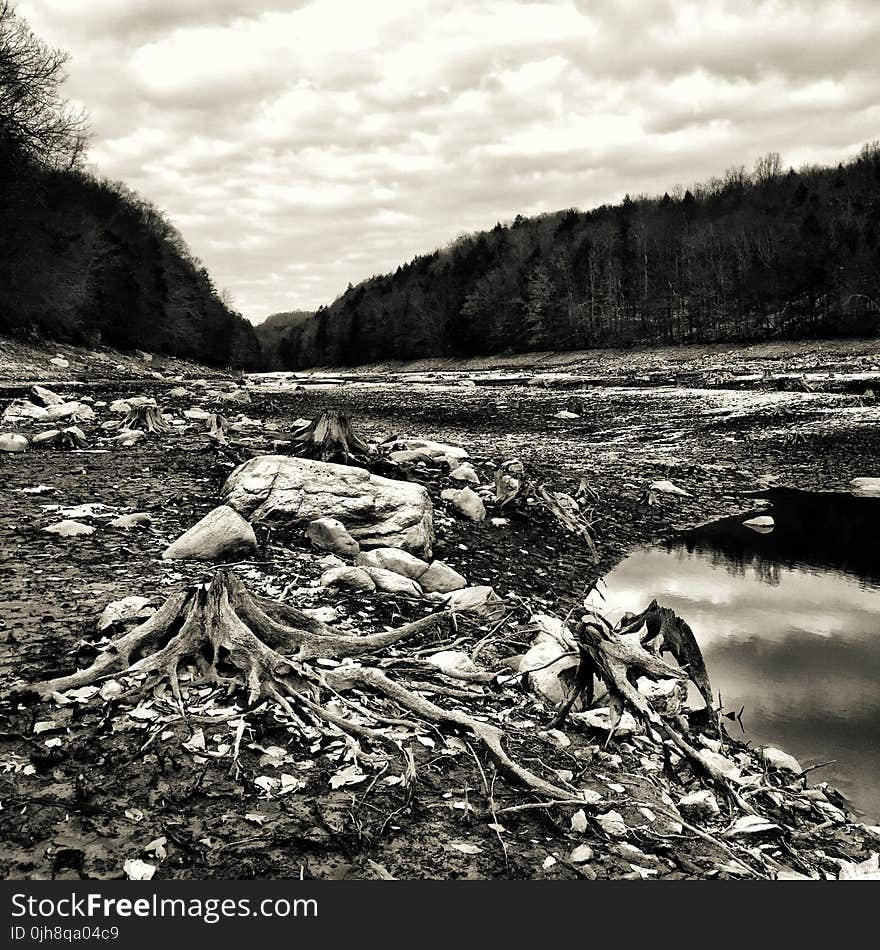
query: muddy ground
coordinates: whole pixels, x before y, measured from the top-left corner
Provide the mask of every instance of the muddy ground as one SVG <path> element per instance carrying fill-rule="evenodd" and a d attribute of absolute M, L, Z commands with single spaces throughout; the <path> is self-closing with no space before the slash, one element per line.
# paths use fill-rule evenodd
<path fill-rule="evenodd" d="M 327 778 L 345 762 L 345 747 L 289 748 L 285 731 L 269 716 L 254 722 L 242 756 L 243 773 L 231 775 L 227 762 L 180 747 L 190 732 L 184 722 L 141 722 L 84 704 L 51 708 L 5 703 L 0 709 L 0 872 L 12 878 L 122 877 L 124 860 L 140 857 L 157 863 L 159 877 L 634 877 L 729 876 L 728 860 L 711 842 L 638 819 L 641 806 L 663 809 L 662 790 L 637 741 L 605 752 L 586 734 L 564 750 L 534 738 L 520 742 L 523 758 L 588 777 L 636 830 L 620 842 L 593 826 L 574 837 L 568 813 L 540 809 L 505 815 L 502 834 L 486 808 L 486 770 L 437 731 L 419 746 L 415 789 L 387 782 L 331 790 Z M 561 616 L 632 547 L 696 524 L 749 508 L 767 487 L 845 489 L 851 477 L 880 474 L 880 403 L 869 393 L 880 347 L 871 342 L 800 347 L 788 362 L 780 352 L 693 352 L 670 373 L 667 356 L 644 354 L 590 364 L 590 382 L 487 379 L 477 369 L 431 379 L 399 373 L 326 384 L 313 374 L 298 387 L 271 377 L 250 380 L 251 404 L 230 409 L 199 398 L 197 405 L 280 425 L 330 409 L 348 413 L 365 436 L 419 435 L 463 445 L 478 462 L 519 458 L 552 489 L 574 492 L 583 477 L 594 495 L 591 517 L 602 557 L 596 565 L 582 545 L 543 518 L 514 515 L 504 528 L 460 522 L 437 501 L 438 556 L 476 582 Z M 95 423 L 82 425 L 97 451 L 40 450 L 0 457 L 4 503 L 0 517 L 0 673 L 4 686 L 60 674 L 93 656 L 97 615 L 107 602 L 137 593 L 159 602 L 182 585 L 206 577 L 205 566 L 159 559 L 165 546 L 215 504 L 231 465 L 196 424 L 109 451 L 98 425 L 111 416 L 99 405 Z M 320 572 L 304 538 L 296 532 L 276 532 L 266 540 L 265 559 L 236 567 L 250 586 L 313 607 L 332 606 L 358 630 L 421 615 L 427 607 L 378 595 L 358 599 L 312 586 Z M 98 402 L 147 393 L 177 416 L 197 400 L 167 398 L 170 379 L 120 378 L 77 388 Z M 107 506 L 81 519 L 99 529 L 89 536 L 57 540 L 41 529 L 64 516 L 50 507 L 89 504 Z M 285 769 L 303 785 L 295 793 L 267 798 L 253 778 L 279 767 L 265 749 L 288 748 Z M 831 826 L 800 843 L 821 846 L 830 857 L 867 858 L 867 843 Z M 150 513 L 150 525 L 129 531 L 108 527 L 109 517 L 134 511 Z M 819 373 L 804 392 L 762 377 L 769 365 L 775 375 Z M 510 715 L 540 724 L 543 713 L 525 692 Z M 499 808 L 529 800 L 499 779 L 494 797 Z M 647 492 L 650 483 L 667 478 L 689 493 L 688 497 Z M 595 853 L 588 865 L 566 860 L 573 845 L 587 842 Z M 27 390 L 21 375 L 3 389 L 7 400 Z M 593 377 L 604 370 L 614 385 L 600 386 Z M 37 721 L 54 723 L 49 732 L 33 732 Z M 254 429 L 254 448 L 269 448 Z M 555 418 L 570 406 L 577 419 Z"/>

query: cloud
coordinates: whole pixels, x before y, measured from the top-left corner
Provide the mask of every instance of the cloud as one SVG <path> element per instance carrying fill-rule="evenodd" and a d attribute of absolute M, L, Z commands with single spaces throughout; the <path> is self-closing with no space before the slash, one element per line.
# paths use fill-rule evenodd
<path fill-rule="evenodd" d="M 880 125 L 880 81 L 874 62 L 880 42 L 880 6 L 871 0 L 829 3 L 825 0 L 422 0 L 123 0 L 19 0 L 19 10 L 48 41 L 71 50 L 69 95 L 89 108 L 93 121 L 92 161 L 101 174 L 124 180 L 165 210 L 246 316 L 256 320 L 275 310 L 313 307 L 331 301 L 346 285 L 442 245 L 459 234 L 525 213 L 591 205 L 706 178 L 776 149 L 791 163 L 838 160 L 854 152 Z"/>

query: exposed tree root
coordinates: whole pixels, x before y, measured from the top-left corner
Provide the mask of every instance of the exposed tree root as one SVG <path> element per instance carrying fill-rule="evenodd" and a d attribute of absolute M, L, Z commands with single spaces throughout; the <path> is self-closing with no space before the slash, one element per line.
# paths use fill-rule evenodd
<path fill-rule="evenodd" d="M 119 427 L 122 430 L 143 430 L 149 433 L 159 433 L 169 431 L 171 427 L 165 420 L 160 408 L 154 405 L 145 404 L 132 407 L 126 415 Z"/>
<path fill-rule="evenodd" d="M 291 434 L 290 439 L 294 455 L 321 461 L 348 464 L 353 460 L 363 464 L 375 457 L 375 450 L 355 433 L 347 416 L 331 412 L 324 412 L 316 420 Z"/>
<path fill-rule="evenodd" d="M 267 698 L 281 705 L 296 722 L 304 714 L 320 728 L 322 724 L 357 740 L 383 745 L 397 754 L 403 751 L 390 733 L 352 719 L 324 704 L 321 700 L 356 688 L 398 707 L 397 719 L 403 711 L 426 723 L 465 729 L 479 740 L 502 771 L 514 781 L 548 798 L 565 799 L 577 798 L 577 790 L 549 782 L 513 760 L 504 749 L 504 731 L 458 710 L 444 709 L 375 667 L 348 663 L 329 671 L 311 664 L 320 657 L 341 660 L 371 655 L 448 623 L 452 615 L 448 611 L 431 615 L 395 629 L 367 635 L 341 633 L 291 606 L 252 595 L 229 571 L 218 571 L 209 584 L 173 595 L 144 623 L 115 641 L 86 669 L 31 686 L 28 691 L 45 699 L 56 693 L 116 678 L 135 682 L 131 689 L 138 693 L 167 681 L 182 712 L 185 706 L 179 676 L 183 668 L 191 670 L 194 684 L 245 686 L 249 706 Z M 443 672 L 420 664 L 419 677 L 437 676 L 438 683 L 415 685 L 443 694 Z M 373 726 L 389 719 L 387 708 L 374 717 Z M 472 695 L 455 689 L 458 698 Z"/>

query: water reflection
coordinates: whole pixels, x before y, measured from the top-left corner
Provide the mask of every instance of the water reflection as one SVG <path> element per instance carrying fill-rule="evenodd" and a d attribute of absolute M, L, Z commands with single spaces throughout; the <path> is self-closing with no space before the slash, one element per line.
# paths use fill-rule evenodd
<path fill-rule="evenodd" d="M 759 534 L 741 525 L 745 518 L 724 519 L 663 546 L 636 551 L 606 578 L 605 607 L 614 617 L 626 610 L 641 610 L 653 597 L 685 617 L 701 644 L 715 691 L 721 690 L 726 709 L 746 707 L 744 719 L 748 737 L 756 744 L 774 744 L 796 755 L 806 765 L 837 758 L 837 764 L 815 775 L 838 785 L 871 820 L 880 820 L 880 558 L 877 553 L 880 501 L 819 493 L 779 492 L 771 494 L 772 508 L 759 509 L 774 516 L 775 528 L 770 534 Z"/>

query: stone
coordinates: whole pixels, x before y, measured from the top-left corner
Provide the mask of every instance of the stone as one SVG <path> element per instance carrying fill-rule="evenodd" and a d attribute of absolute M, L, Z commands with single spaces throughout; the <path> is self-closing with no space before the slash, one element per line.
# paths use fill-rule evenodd
<path fill-rule="evenodd" d="M 214 509 L 187 531 L 164 551 L 162 559 L 226 560 L 256 553 L 257 544 L 252 526 L 237 512 L 225 504 Z"/>
<path fill-rule="evenodd" d="M 166 394 L 171 398 L 183 398 L 189 396 L 190 394 L 189 390 L 179 386 L 171 389 Z"/>
<path fill-rule="evenodd" d="M 45 407 L 36 405 L 28 400 L 20 399 L 22 400 L 15 400 L 4 410 L 3 417 L 3 422 L 10 423 L 14 423 L 29 419 L 44 420 L 48 417 L 48 411 Z"/>
<path fill-rule="evenodd" d="M 472 586 L 450 593 L 446 599 L 447 606 L 453 609 L 478 613 L 486 613 L 493 605 L 501 603 L 501 599 L 497 595 L 491 586 Z"/>
<path fill-rule="evenodd" d="M 144 620 L 154 612 L 155 608 L 150 607 L 150 599 L 139 596 L 129 596 L 117 601 L 109 603 L 104 609 L 98 621 L 98 631 L 102 632 L 117 623 L 135 619 Z"/>
<path fill-rule="evenodd" d="M 72 520 L 64 520 L 49 526 L 44 529 L 46 532 L 55 534 L 61 537 L 71 537 L 92 535 L 95 531 L 95 528 Z"/>
<path fill-rule="evenodd" d="M 56 356 L 48 361 L 53 365 L 62 368 L 66 368 L 70 366 L 69 361 L 65 358 Z"/>
<path fill-rule="evenodd" d="M 267 455 L 248 460 L 233 471 L 222 489 L 222 498 L 225 503 L 255 523 L 270 522 L 305 525 L 319 517 L 335 517 L 344 524 L 351 535 L 363 546 L 392 546 L 421 555 L 430 555 L 434 539 L 433 526 L 433 508 L 427 491 L 423 486 L 376 476 L 361 468 L 290 457 Z"/>
<path fill-rule="evenodd" d="M 880 497 L 880 477 L 858 477 L 852 479 L 850 483 L 853 494 L 860 497 Z"/>
<path fill-rule="evenodd" d="M 765 747 L 758 750 L 763 761 L 772 768 L 783 771 L 787 771 L 797 775 L 803 774 L 803 768 L 796 758 L 781 750 L 773 747 Z"/>
<path fill-rule="evenodd" d="M 486 514 L 485 506 L 481 498 L 471 488 L 447 489 L 440 494 L 442 499 L 449 502 L 458 513 L 476 522 L 484 521 Z"/>
<path fill-rule="evenodd" d="M 381 568 L 375 568 L 367 567 L 362 569 L 374 582 L 376 589 L 385 593 L 417 598 L 422 597 L 422 589 L 418 583 L 410 578 L 392 571 Z"/>
<path fill-rule="evenodd" d="M 678 809 L 684 818 L 705 820 L 720 815 L 720 807 L 715 796 L 711 790 L 701 789 L 683 796 L 678 803 Z"/>
<path fill-rule="evenodd" d="M 763 515 L 742 522 L 744 526 L 760 534 L 767 534 L 772 532 L 775 526 L 775 522 L 772 516 Z"/>
<path fill-rule="evenodd" d="M 371 592 L 376 590 L 376 585 L 371 577 L 365 570 L 358 567 L 343 566 L 330 568 L 322 573 L 320 580 L 321 585 L 325 587 L 344 587 L 365 592 Z"/>
<path fill-rule="evenodd" d="M 27 438 L 23 435 L 12 433 L 0 434 L 0 451 L 14 453 L 24 452 L 28 449 L 29 443 Z"/>
<path fill-rule="evenodd" d="M 311 521 L 306 530 L 307 536 L 314 546 L 335 554 L 352 557 L 358 554 L 360 550 L 360 545 L 349 533 L 341 522 L 332 518 L 321 518 Z"/>
<path fill-rule="evenodd" d="M 479 485 L 480 481 L 479 477 L 473 466 L 468 463 L 462 463 L 452 470 L 449 477 L 454 480 L 468 483 L 474 485 Z"/>
<path fill-rule="evenodd" d="M 674 716 L 679 714 L 687 697 L 687 690 L 682 681 L 675 679 L 652 680 L 647 677 L 640 677 L 637 682 L 637 687 L 639 691 L 648 701 L 651 707 L 663 716 Z"/>
<path fill-rule="evenodd" d="M 467 579 L 442 561 L 433 561 L 427 569 L 416 578 L 424 591 L 428 593 L 449 593 L 467 587 Z"/>
<path fill-rule="evenodd" d="M 681 496 L 690 497 L 690 493 L 679 487 L 669 480 L 660 480 L 652 483 L 648 488 L 652 491 Z"/>
<path fill-rule="evenodd" d="M 388 547 L 382 547 L 360 553 L 354 561 L 358 565 L 367 568 L 380 568 L 394 572 L 417 581 L 429 569 L 429 565 L 426 561 L 398 548 Z"/>
<path fill-rule="evenodd" d="M 45 407 L 62 404 L 66 401 L 60 396 L 47 388 L 37 385 L 32 386 L 32 393 L 42 402 Z"/>
<path fill-rule="evenodd" d="M 79 421 L 88 421 L 94 419 L 95 414 L 93 409 L 85 403 L 74 401 L 73 401 L 50 406 L 47 410 L 46 419 L 50 421 L 56 421 L 65 419 L 69 419 Z"/>
<path fill-rule="evenodd" d="M 109 522 L 110 526 L 123 529 L 130 529 L 147 525 L 153 520 L 147 512 L 137 512 L 134 513 L 122 515 Z"/>

